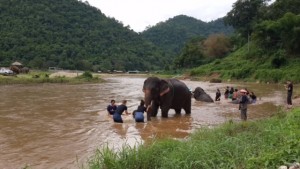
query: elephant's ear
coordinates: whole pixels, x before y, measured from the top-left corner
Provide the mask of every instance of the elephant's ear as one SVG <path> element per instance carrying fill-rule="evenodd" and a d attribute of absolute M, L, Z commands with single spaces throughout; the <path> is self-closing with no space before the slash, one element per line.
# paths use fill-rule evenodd
<path fill-rule="evenodd" d="M 165 80 L 161 80 L 160 83 L 160 96 L 162 96 L 169 92 L 170 90 L 170 88 L 167 81 Z"/>

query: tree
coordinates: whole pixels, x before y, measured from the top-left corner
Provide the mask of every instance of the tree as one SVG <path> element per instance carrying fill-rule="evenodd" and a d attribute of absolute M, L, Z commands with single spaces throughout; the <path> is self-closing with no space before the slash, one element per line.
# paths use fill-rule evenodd
<path fill-rule="evenodd" d="M 296 14 L 300 14 L 300 1 L 298 0 L 277 0 L 269 6 L 265 11 L 264 17 L 265 19 L 269 19 L 276 20 L 282 17 L 288 12 L 290 12 Z"/>
<path fill-rule="evenodd" d="M 254 34 L 253 32 L 253 37 L 256 42 L 262 46 L 268 49 L 284 49 L 290 54 L 299 54 L 300 52 L 300 16 L 292 13 L 287 13 L 282 17 L 275 21 L 265 21 L 257 25 Z"/>
<path fill-rule="evenodd" d="M 249 37 L 249 36 L 253 30 L 254 25 L 258 22 L 261 15 L 261 9 L 267 5 L 266 2 L 270 0 L 239 0 L 233 4 L 233 7 L 231 11 L 227 13 L 226 17 L 223 19 L 225 19 L 225 23 L 234 27 L 238 32 L 242 34 L 243 37 Z"/>
<path fill-rule="evenodd" d="M 223 34 L 213 34 L 215 35 L 210 35 L 204 42 L 204 50 L 205 56 L 215 58 L 221 58 L 225 56 L 231 49 L 231 44 L 229 38 L 227 37 Z"/>
<path fill-rule="evenodd" d="M 177 58 L 175 58 L 174 64 L 176 68 L 190 68 L 198 66 L 202 64 L 204 59 L 203 48 L 203 38 L 195 38 L 191 40 L 190 41 L 190 42 L 186 44 L 181 53 Z"/>

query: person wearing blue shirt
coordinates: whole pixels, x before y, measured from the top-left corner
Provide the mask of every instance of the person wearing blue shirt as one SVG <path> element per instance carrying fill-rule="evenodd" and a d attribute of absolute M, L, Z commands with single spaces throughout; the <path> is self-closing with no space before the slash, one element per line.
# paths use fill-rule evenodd
<path fill-rule="evenodd" d="M 126 114 L 127 115 L 131 113 L 128 113 L 126 103 L 128 102 L 125 100 L 123 100 L 121 105 L 117 106 L 117 108 L 114 113 L 113 116 L 113 118 L 114 122 L 119 123 L 123 123 L 122 117 L 121 116 L 123 113 L 124 111 Z"/>
<path fill-rule="evenodd" d="M 117 108 L 116 103 L 115 105 L 115 100 L 111 100 L 111 104 L 107 106 L 108 115 L 112 115 L 116 112 L 115 111 Z"/>

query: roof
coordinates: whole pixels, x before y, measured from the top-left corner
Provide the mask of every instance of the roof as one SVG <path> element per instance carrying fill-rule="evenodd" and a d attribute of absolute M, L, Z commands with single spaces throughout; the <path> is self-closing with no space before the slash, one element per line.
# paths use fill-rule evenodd
<path fill-rule="evenodd" d="M 22 66 L 23 65 L 19 62 L 15 62 L 10 65 L 18 66 Z"/>

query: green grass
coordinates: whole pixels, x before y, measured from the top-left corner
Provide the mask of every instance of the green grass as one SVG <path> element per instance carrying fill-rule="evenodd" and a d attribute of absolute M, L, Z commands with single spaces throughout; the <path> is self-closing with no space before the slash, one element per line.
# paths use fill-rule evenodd
<path fill-rule="evenodd" d="M 94 156 L 90 158 L 89 162 L 85 168 L 96 169 L 102 168 L 117 169 L 127 168 L 128 169 L 151 169 L 155 168 L 186 169 L 192 168 L 199 169 L 215 168 L 226 169 L 230 168 L 237 169 L 247 168 L 248 169 L 278 168 L 280 165 L 289 164 L 300 160 L 300 109 L 295 109 L 289 113 L 281 111 L 277 113 L 273 118 L 251 122 L 245 122 L 237 123 L 230 121 L 214 129 L 200 129 L 196 132 L 186 141 L 178 141 L 170 139 L 166 140 L 156 141 L 152 143 L 135 147 L 124 146 L 119 152 L 115 152 L 105 146 L 102 150 L 97 150 Z"/>
<path fill-rule="evenodd" d="M 102 81 L 104 80 L 97 76 L 94 76 L 90 73 L 86 72 L 81 75 L 77 77 L 70 77 L 60 76 L 50 77 L 51 73 L 47 72 L 37 71 L 35 71 L 28 74 L 21 74 L 13 76 L 1 76 L 0 74 L 0 85 L 20 84 L 29 84 L 48 83 L 67 83 L 74 84 L 89 83 L 93 83 L 104 82 Z"/>
<path fill-rule="evenodd" d="M 290 80 L 296 83 L 300 83 L 300 77 L 297 72 L 300 72 L 300 57 L 292 57 L 288 58 L 284 64 L 282 63 L 279 68 L 275 68 L 272 62 L 280 53 L 264 52 L 256 46 L 251 45 L 249 53 L 246 44 L 245 46 L 236 51 L 230 55 L 223 59 L 218 59 L 211 63 L 195 68 L 190 71 L 190 76 L 196 76 L 209 77 L 214 74 L 218 74 L 220 79 L 226 80 L 230 79 L 231 80 L 255 81 L 275 83 L 281 83 Z"/>

